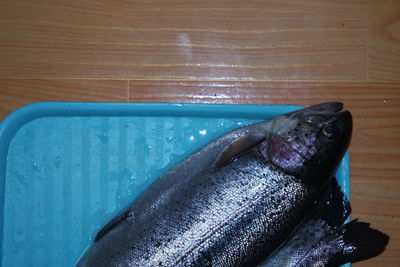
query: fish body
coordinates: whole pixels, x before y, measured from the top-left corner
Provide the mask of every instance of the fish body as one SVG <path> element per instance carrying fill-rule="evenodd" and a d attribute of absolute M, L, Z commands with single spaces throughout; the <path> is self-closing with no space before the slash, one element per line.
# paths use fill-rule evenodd
<path fill-rule="evenodd" d="M 112 266 L 234 266 L 238 264 L 253 264 L 258 260 L 263 258 L 268 251 L 272 251 L 289 236 L 290 232 L 307 213 L 313 200 L 313 192 L 292 177 L 283 174 L 271 168 L 266 168 L 261 160 L 250 153 L 237 159 L 235 163 L 225 167 L 223 172 L 201 176 L 199 179 L 189 180 L 181 186 L 179 194 L 174 194 L 169 197 L 149 215 L 147 209 L 133 208 L 136 212 L 120 224 L 118 228 L 98 241 L 96 250 L 105 252 L 99 253 L 96 257 L 96 262 L 108 262 L 110 255 L 114 255 Z M 121 236 L 126 240 L 135 240 L 128 245 L 110 246 L 110 244 L 120 244 Z M 249 253 L 247 257 L 242 256 Z"/>
<path fill-rule="evenodd" d="M 315 202 L 329 182 L 349 143 L 351 134 L 351 116 L 348 111 L 338 112 L 343 106 L 339 103 L 325 103 L 285 115 L 271 121 L 256 124 L 236 130 L 218 139 L 173 168 L 161 177 L 133 203 L 127 210 L 104 227 L 97 236 L 93 245 L 76 266 L 254 266 L 275 251 L 301 224 L 310 213 Z"/>

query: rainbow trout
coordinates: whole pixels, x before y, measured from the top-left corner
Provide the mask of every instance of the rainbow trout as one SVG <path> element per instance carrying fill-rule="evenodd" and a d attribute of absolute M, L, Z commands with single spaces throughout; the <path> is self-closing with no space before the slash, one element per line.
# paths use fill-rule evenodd
<path fill-rule="evenodd" d="M 352 130 L 352 118 L 349 111 L 342 111 L 342 103 L 330 102 L 313 106 L 283 115 L 269 121 L 253 124 L 233 131 L 217 139 L 172 168 L 158 179 L 144 192 L 122 214 L 111 221 L 98 233 L 92 246 L 76 265 L 79 266 L 186 266 L 257 266 L 279 248 L 299 227 L 311 213 L 316 202 L 328 185 L 350 142 Z"/>

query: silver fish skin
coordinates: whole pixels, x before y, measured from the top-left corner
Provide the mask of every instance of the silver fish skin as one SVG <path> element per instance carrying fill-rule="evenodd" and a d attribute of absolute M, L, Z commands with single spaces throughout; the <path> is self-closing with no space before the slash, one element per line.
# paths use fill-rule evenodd
<path fill-rule="evenodd" d="M 99 232 L 93 245 L 75 266 L 254 266 L 273 252 L 287 239 L 310 212 L 314 202 L 331 178 L 350 142 L 352 124 L 350 112 L 346 111 L 338 112 L 343 108 L 341 103 L 331 102 L 314 106 L 284 115 L 270 121 L 251 125 L 228 133 L 205 147 L 182 162 L 163 175 L 153 184 L 124 212 L 108 224 Z"/>

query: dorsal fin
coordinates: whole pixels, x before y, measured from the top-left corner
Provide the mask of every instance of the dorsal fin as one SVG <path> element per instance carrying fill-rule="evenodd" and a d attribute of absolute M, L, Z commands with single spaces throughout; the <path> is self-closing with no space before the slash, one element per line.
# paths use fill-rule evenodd
<path fill-rule="evenodd" d="M 213 165 L 213 170 L 217 170 L 224 166 L 234 158 L 242 152 L 247 150 L 253 146 L 260 142 L 260 140 L 250 135 L 245 135 L 247 136 L 242 136 L 238 138 L 229 145 L 222 151 L 220 155 L 216 160 Z"/>
<path fill-rule="evenodd" d="M 96 242 L 102 238 L 105 235 L 120 224 L 122 222 L 126 220 L 130 217 L 132 216 L 129 211 L 125 211 L 125 212 L 114 218 L 105 225 L 97 234 L 94 240 Z"/>

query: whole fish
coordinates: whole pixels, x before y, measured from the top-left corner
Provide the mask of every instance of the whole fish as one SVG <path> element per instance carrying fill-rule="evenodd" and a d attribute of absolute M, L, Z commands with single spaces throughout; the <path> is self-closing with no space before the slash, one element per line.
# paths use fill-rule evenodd
<path fill-rule="evenodd" d="M 98 234 L 93 245 L 76 265 L 78 266 L 255 266 L 264 260 L 286 241 L 312 211 L 315 202 L 329 183 L 350 142 L 352 129 L 352 119 L 349 111 L 342 111 L 342 103 L 330 102 L 313 106 L 280 116 L 270 121 L 255 124 L 235 130 L 219 138 L 171 169 L 163 175 L 135 200 L 127 210 L 107 224 Z"/>

